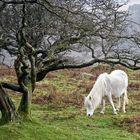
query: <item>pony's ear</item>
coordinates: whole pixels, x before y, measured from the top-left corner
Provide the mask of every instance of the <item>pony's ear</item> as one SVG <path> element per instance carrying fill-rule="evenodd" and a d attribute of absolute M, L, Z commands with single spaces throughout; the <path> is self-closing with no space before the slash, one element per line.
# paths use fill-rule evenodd
<path fill-rule="evenodd" d="M 90 101 L 92 99 L 90 95 L 89 98 Z"/>

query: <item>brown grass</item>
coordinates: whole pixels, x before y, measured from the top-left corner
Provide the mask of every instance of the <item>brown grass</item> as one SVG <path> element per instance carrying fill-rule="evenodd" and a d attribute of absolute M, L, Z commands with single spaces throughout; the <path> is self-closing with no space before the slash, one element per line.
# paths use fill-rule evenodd
<path fill-rule="evenodd" d="M 140 83 L 135 83 L 131 82 L 130 84 L 129 82 L 128 89 L 129 90 L 136 90 L 140 89 Z"/>
<path fill-rule="evenodd" d="M 84 82 L 86 81 L 82 82 L 78 85 L 79 90 L 80 89 L 84 89 L 83 92 L 85 93 L 89 93 L 93 86 L 94 81 L 93 83 L 93 81 L 89 82 Z"/>
<path fill-rule="evenodd" d="M 117 65 L 113 67 L 110 65 L 105 64 L 101 64 L 96 67 L 93 67 L 91 70 L 92 74 L 97 78 L 101 73 L 105 72 L 109 73 L 114 70 L 117 69 L 124 70 L 126 73 L 128 70 L 128 69 L 122 66 L 118 65 Z"/>
<path fill-rule="evenodd" d="M 127 130 L 128 128 L 128 131 L 136 133 L 140 133 L 140 115 L 130 118 L 126 118 L 124 119 L 120 122 L 120 126 L 125 127 Z"/>
<path fill-rule="evenodd" d="M 57 78 L 57 76 L 55 72 L 52 72 L 48 73 L 46 77 L 49 79 L 56 78 Z"/>
<path fill-rule="evenodd" d="M 49 103 L 51 103 L 59 105 L 61 104 L 62 106 L 62 104 L 66 106 L 73 105 L 78 106 L 76 107 L 81 107 L 83 103 L 83 97 L 82 95 L 77 92 L 79 91 L 75 91 L 71 93 L 68 93 L 56 92 L 56 89 L 55 88 L 51 88 L 49 93 L 48 95 L 44 95 L 40 96 L 34 98 L 32 102 L 36 104 L 40 104 L 43 105 Z"/>
<path fill-rule="evenodd" d="M 14 68 L 6 66 L 7 65 L 0 65 L 0 76 L 15 76 L 15 72 Z"/>

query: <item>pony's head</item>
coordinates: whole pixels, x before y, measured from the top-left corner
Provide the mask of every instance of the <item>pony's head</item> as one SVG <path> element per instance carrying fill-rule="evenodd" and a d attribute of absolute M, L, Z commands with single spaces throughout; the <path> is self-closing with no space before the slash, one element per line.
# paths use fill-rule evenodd
<path fill-rule="evenodd" d="M 101 102 L 102 100 L 102 96 L 104 95 L 103 91 L 104 87 L 104 83 L 103 83 L 105 75 L 107 74 L 105 73 L 103 74 L 101 74 L 97 79 L 95 83 L 88 96 L 86 97 L 85 98 L 84 104 L 87 112 L 87 116 L 92 116 L 94 112 L 94 111 L 98 106 Z"/>
<path fill-rule="evenodd" d="M 84 103 L 86 109 L 87 115 L 88 116 L 92 116 L 94 112 L 93 100 L 91 96 L 87 96 L 86 98 L 85 96 Z"/>

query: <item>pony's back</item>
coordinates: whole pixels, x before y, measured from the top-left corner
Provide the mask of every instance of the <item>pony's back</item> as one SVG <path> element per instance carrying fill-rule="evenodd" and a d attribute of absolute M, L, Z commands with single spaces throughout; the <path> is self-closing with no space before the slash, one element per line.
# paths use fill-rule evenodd
<path fill-rule="evenodd" d="M 122 77 L 124 79 L 126 87 L 128 86 L 128 77 L 126 73 L 124 71 L 120 70 L 115 70 L 111 72 L 110 75 L 111 76 L 115 76 Z"/>
<path fill-rule="evenodd" d="M 129 77 L 127 75 L 124 71 L 120 70 L 115 70 L 111 72 L 110 75 L 116 75 L 120 76 L 121 75 L 126 77 L 127 78 Z"/>

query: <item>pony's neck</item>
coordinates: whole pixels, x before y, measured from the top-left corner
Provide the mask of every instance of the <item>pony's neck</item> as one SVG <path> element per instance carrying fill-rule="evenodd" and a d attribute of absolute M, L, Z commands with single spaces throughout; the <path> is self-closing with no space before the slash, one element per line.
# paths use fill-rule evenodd
<path fill-rule="evenodd" d="M 94 93 L 89 94 L 89 96 L 91 96 L 92 103 L 94 110 L 101 104 L 102 99 L 102 95 L 100 95 L 100 92 L 99 94 L 96 90 Z"/>
<path fill-rule="evenodd" d="M 103 83 L 101 82 L 104 82 L 100 79 L 97 79 L 97 80 L 94 85 L 90 93 L 89 92 L 89 96 L 91 96 L 94 109 L 96 109 L 99 105 L 99 103 L 100 105 L 102 100 L 103 94 Z"/>

